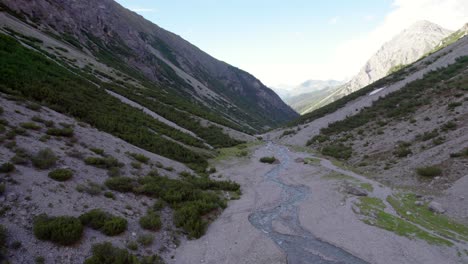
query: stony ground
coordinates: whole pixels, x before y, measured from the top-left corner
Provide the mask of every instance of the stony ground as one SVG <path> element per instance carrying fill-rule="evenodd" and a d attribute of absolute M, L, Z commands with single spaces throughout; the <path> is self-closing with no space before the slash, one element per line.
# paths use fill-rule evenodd
<path fill-rule="evenodd" d="M 156 200 L 145 197 L 114 192 L 106 189 L 102 183 L 109 177 L 107 170 L 86 165 L 82 159 L 89 156 L 100 157 L 90 149 L 99 148 L 108 156 L 112 156 L 124 164 L 121 175 L 145 175 L 153 169 L 164 175 L 175 178 L 181 171 L 191 171 L 185 165 L 154 154 L 138 148 L 110 135 L 44 107 L 33 110 L 27 108 L 28 102 L 6 100 L 3 94 L 0 98 L 0 105 L 5 111 L 0 117 L 8 121 L 7 131 L 3 135 L 14 128 L 21 128 L 22 123 L 32 122 L 40 126 L 39 130 L 24 129 L 24 135 L 17 134 L 15 138 L 0 143 L 0 164 L 10 161 L 18 149 L 24 149 L 31 155 L 42 149 L 49 148 L 60 158 L 52 169 L 42 170 L 34 168 L 28 158 L 25 164 L 16 164 L 14 173 L 0 173 L 0 182 L 6 185 L 4 194 L 0 196 L 0 223 L 7 228 L 9 244 L 20 242 L 21 248 L 8 250 L 10 263 L 34 263 L 35 258 L 41 256 L 45 258 L 45 263 L 81 263 L 90 253 L 91 244 L 109 241 L 120 247 L 125 248 L 128 242 L 136 240 L 139 235 L 148 233 L 139 226 L 138 220 Z M 53 216 L 67 215 L 77 216 L 92 209 L 102 209 L 114 215 L 124 217 L 128 222 L 128 230 L 121 235 L 114 237 L 107 237 L 96 231 L 87 228 L 81 243 L 72 247 L 60 247 L 51 243 L 37 240 L 32 233 L 32 225 L 34 217 L 43 213 Z M 156 242 L 150 247 L 141 247 L 134 253 L 147 255 L 157 253 L 168 259 L 172 256 L 171 252 L 178 242 L 180 236 L 172 224 L 172 216 L 170 210 L 166 208 L 162 212 L 163 227 L 161 231 L 153 233 Z M 71 138 L 55 137 L 45 140 L 46 126 L 30 120 L 34 117 L 38 117 L 55 122 L 55 127 L 60 127 L 64 124 L 72 125 L 75 135 Z M 58 182 L 47 177 L 50 171 L 58 168 L 70 168 L 74 173 L 73 178 L 66 182 Z M 132 163 L 138 163 L 126 153 L 143 154 L 151 160 L 147 164 L 139 163 L 142 168 L 133 168 Z M 104 193 L 109 191 L 115 195 L 114 199 L 104 197 Z M 86 190 L 81 192 L 77 190 L 84 186 Z"/>

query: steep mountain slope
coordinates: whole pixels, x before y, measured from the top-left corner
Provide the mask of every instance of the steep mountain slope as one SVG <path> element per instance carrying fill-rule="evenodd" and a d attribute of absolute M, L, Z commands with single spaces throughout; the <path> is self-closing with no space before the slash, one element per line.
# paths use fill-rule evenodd
<path fill-rule="evenodd" d="M 298 115 L 282 102 L 276 94 L 248 73 L 215 59 L 179 37 L 145 20 L 140 16 L 125 9 L 112 0 L 88 1 L 48 1 L 42 0 L 26 1 L 6 0 L 1 2 L 3 10 L 26 22 L 37 30 L 69 46 L 73 46 L 76 51 L 95 58 L 100 62 L 109 66 L 144 86 L 159 86 L 149 88 L 159 95 L 155 99 L 164 103 L 174 105 L 174 99 L 169 96 L 181 97 L 202 109 L 222 116 L 227 124 L 252 131 L 274 126 L 291 119 Z"/>
<path fill-rule="evenodd" d="M 347 83 L 326 95 L 316 98 L 303 112 L 307 113 L 332 102 L 344 96 L 360 89 L 365 86 L 370 84 L 405 66 L 414 62 L 434 49 L 445 38 L 452 33 L 452 32 L 441 27 L 433 23 L 426 21 L 421 21 L 414 24 L 393 38 L 382 46 L 367 62 L 357 75 Z"/>

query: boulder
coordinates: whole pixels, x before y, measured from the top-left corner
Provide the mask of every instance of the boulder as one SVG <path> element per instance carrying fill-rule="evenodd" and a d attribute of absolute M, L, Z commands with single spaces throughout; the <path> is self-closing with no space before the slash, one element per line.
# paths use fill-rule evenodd
<path fill-rule="evenodd" d="M 431 201 L 428 206 L 429 210 L 435 213 L 441 214 L 445 213 L 445 210 L 440 203 L 433 201 Z"/>
<path fill-rule="evenodd" d="M 349 185 L 349 184 L 345 186 L 344 191 L 349 194 L 357 196 L 366 196 L 368 195 L 367 191 L 359 187 L 351 185 Z"/>

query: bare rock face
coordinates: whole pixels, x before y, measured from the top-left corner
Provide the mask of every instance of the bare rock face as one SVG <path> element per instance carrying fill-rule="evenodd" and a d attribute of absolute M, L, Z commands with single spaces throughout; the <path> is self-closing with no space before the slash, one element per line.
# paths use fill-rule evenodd
<path fill-rule="evenodd" d="M 428 21 L 419 21 L 393 38 L 393 39 L 383 45 L 376 54 L 372 56 L 369 60 L 356 76 L 347 84 L 343 90 L 345 94 L 351 93 L 388 75 L 391 70 L 399 66 L 407 65 L 417 60 L 425 54 L 429 52 L 446 37 L 453 32 L 448 30 Z"/>
<path fill-rule="evenodd" d="M 326 94 L 320 100 L 314 99 L 317 101 L 310 105 L 304 113 L 309 112 L 321 106 L 325 105 L 360 89 L 386 76 L 390 73 L 397 70 L 401 67 L 413 63 L 424 55 L 431 51 L 441 43 L 443 39 L 450 35 L 453 32 L 428 21 L 419 21 L 408 28 L 383 45 L 367 62 L 361 69 L 359 73 L 347 83 Z"/>

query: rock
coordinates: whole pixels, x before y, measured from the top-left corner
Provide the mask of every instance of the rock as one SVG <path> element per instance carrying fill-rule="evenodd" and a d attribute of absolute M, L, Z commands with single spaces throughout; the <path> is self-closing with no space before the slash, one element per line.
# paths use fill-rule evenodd
<path fill-rule="evenodd" d="M 296 158 L 295 161 L 297 163 L 304 163 L 304 159 L 302 158 Z"/>
<path fill-rule="evenodd" d="M 134 214 L 134 212 L 130 210 L 126 209 L 124 212 L 125 214 L 129 216 L 133 216 Z"/>
<path fill-rule="evenodd" d="M 445 213 L 445 209 L 443 209 L 442 205 L 440 203 L 433 201 L 431 201 L 428 206 L 429 210 L 435 213 L 437 213 L 441 214 Z"/>
<path fill-rule="evenodd" d="M 346 193 L 357 196 L 366 196 L 368 195 L 367 191 L 359 187 L 351 185 L 346 185 L 344 189 Z"/>
<path fill-rule="evenodd" d="M 9 193 L 7 196 L 7 201 L 8 201 L 12 202 L 17 200 L 18 199 L 18 195 L 15 193 Z"/>
<path fill-rule="evenodd" d="M 421 201 L 416 201 L 415 204 L 417 206 L 422 206 L 424 203 Z"/>

